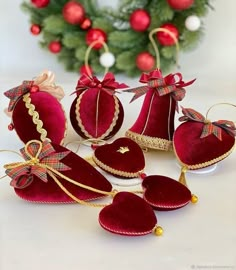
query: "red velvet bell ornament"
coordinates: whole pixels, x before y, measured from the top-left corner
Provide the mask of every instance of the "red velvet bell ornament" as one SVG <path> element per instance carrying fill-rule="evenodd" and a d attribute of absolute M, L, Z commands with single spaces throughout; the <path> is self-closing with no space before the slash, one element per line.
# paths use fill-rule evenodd
<path fill-rule="evenodd" d="M 118 131 L 123 123 L 124 113 L 123 107 L 119 99 L 115 95 L 115 90 L 118 89 L 127 88 L 128 86 L 124 84 L 120 84 L 115 81 L 115 76 L 111 73 L 107 73 L 102 81 L 98 80 L 98 78 L 94 76 L 93 77 L 83 74 L 78 81 L 75 93 L 78 94 L 71 106 L 70 113 L 70 117 L 71 123 L 74 129 L 81 137 L 91 139 L 107 139 L 115 135 Z"/>
<path fill-rule="evenodd" d="M 178 110 L 177 102 L 182 100 L 185 95 L 185 89 L 182 88 L 191 84 L 195 81 L 193 80 L 186 83 L 182 80 L 182 76 L 180 73 L 170 74 L 164 77 L 159 69 L 156 69 L 148 74 L 144 73 L 141 75 L 140 82 L 146 83 L 146 86 L 142 86 L 132 89 L 126 90 L 126 92 L 133 92 L 135 94 L 131 102 L 144 94 L 146 94 L 139 116 L 133 126 L 126 132 L 126 136 L 132 139 L 142 147 L 146 148 L 163 150 L 168 151 L 172 149 L 172 139 L 174 131 L 174 124 L 175 110 Z"/>
<path fill-rule="evenodd" d="M 55 85 L 55 75 L 49 71 L 45 71 L 33 80 L 31 81 L 25 81 L 19 86 L 9 90 L 4 93 L 10 100 L 8 108 L 8 112 L 11 113 L 12 121 L 12 125 L 16 131 L 21 140 L 25 143 L 30 140 L 35 139 L 43 141 L 47 139 L 57 144 L 61 144 L 66 134 L 66 117 L 60 101 L 64 96 L 64 90 L 59 86 Z"/>

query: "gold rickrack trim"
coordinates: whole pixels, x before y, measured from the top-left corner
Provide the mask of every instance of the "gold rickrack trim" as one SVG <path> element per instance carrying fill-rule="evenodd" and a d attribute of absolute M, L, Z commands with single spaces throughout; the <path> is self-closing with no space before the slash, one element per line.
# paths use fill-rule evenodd
<path fill-rule="evenodd" d="M 234 149 L 235 145 L 234 143 L 234 145 L 229 151 L 222 155 L 217 158 L 211 160 L 203 163 L 201 163 L 194 165 L 188 165 L 182 162 L 178 156 L 176 152 L 175 147 L 173 147 L 175 155 L 176 155 L 178 161 L 181 165 L 185 167 L 189 170 L 201 169 L 202 168 L 210 166 L 224 159 L 232 153 Z"/>
<path fill-rule="evenodd" d="M 33 123 L 36 125 L 36 129 L 41 136 L 40 135 L 40 140 L 43 141 L 47 139 L 47 140 L 52 141 L 48 138 L 47 137 L 47 133 L 46 129 L 43 128 L 43 121 L 41 120 L 40 119 L 39 113 L 35 110 L 35 106 L 31 103 L 30 93 L 28 93 L 23 96 L 23 100 L 25 103 L 26 108 L 28 109 L 28 114 L 33 117 L 32 118 Z M 66 119 L 65 125 L 65 129 L 64 136 L 61 141 L 60 144 L 63 144 L 65 138 L 67 134 L 67 130 L 68 126 L 67 121 Z M 65 120 L 66 118 L 66 116 L 65 111 L 61 104 L 60 104 L 65 116 Z"/>
<path fill-rule="evenodd" d="M 129 178 L 139 177 L 140 173 L 143 173 L 143 170 L 137 171 L 139 172 L 134 172 L 134 173 L 122 171 L 114 169 L 111 167 L 98 160 L 94 154 L 92 157 L 92 158 L 95 163 L 101 168 L 106 171 L 112 174 L 121 176 Z"/>
<path fill-rule="evenodd" d="M 137 143 L 142 147 L 144 147 L 143 146 L 151 149 L 155 149 L 167 151 L 171 151 L 173 150 L 172 141 L 155 137 L 148 136 L 139 134 L 135 132 L 128 130 L 127 132 L 126 130 L 125 136 L 133 140 Z"/>
<path fill-rule="evenodd" d="M 36 125 L 36 129 L 40 135 L 40 140 L 43 141 L 44 141 L 49 138 L 47 138 L 47 132 L 43 127 L 43 123 L 40 119 L 39 117 L 39 113 L 35 110 L 35 106 L 32 104 L 31 103 L 30 93 L 28 93 L 23 96 L 23 101 L 25 102 L 25 106 L 28 110 L 28 113 L 32 118 L 33 123 Z"/>
<path fill-rule="evenodd" d="M 108 136 L 113 129 L 116 124 L 120 110 L 119 109 L 119 104 L 118 99 L 114 94 L 113 96 L 115 103 L 115 111 L 114 116 L 112 120 L 112 122 L 110 126 L 105 133 L 100 136 L 95 139 L 103 139 Z M 86 91 L 81 94 L 80 94 L 78 98 L 77 97 L 76 109 L 75 114 L 76 112 L 76 119 L 78 123 L 78 125 L 81 129 L 81 130 L 87 138 L 94 139 L 94 137 L 89 134 L 85 128 L 80 117 L 79 109 L 81 101 L 83 95 Z"/>

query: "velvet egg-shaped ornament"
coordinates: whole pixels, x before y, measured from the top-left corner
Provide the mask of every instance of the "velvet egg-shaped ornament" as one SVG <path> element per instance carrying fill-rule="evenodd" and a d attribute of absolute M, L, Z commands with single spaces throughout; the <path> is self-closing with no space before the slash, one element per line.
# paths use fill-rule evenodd
<path fill-rule="evenodd" d="M 77 94 L 70 108 L 70 117 L 71 123 L 75 131 L 82 137 L 88 139 L 107 139 L 115 135 L 119 130 L 123 122 L 124 116 L 124 112 L 122 104 L 115 94 L 117 89 L 127 88 L 127 85 L 116 82 L 113 73 L 107 73 L 102 81 L 98 80 L 98 78 L 94 76 L 93 77 L 83 74 L 78 81 L 75 93 Z"/>
<path fill-rule="evenodd" d="M 64 96 L 64 90 L 59 86 L 55 85 L 55 75 L 49 71 L 45 71 L 33 80 L 29 81 L 25 81 L 20 85 L 7 91 L 4 93 L 10 100 L 8 110 L 11 114 L 12 122 L 9 126 L 9 130 L 15 129 L 20 139 L 25 143 L 30 140 L 35 139 L 43 141 L 47 139 L 57 144 L 61 144 L 66 134 L 66 128 L 67 126 L 65 113 L 60 101 Z"/>

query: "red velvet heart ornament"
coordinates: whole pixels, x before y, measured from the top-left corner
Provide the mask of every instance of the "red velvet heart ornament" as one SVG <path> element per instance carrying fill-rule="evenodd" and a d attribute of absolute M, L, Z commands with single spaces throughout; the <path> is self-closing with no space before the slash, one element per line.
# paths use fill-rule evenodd
<path fill-rule="evenodd" d="M 162 211 L 166 211 L 173 210 L 180 208 L 188 204 L 191 200 L 192 195 L 189 189 L 185 186 L 177 181 L 165 176 L 159 175 L 152 175 L 147 177 L 142 181 L 142 186 L 145 191 L 143 197 L 144 200 L 155 209 Z"/>
<path fill-rule="evenodd" d="M 139 236 L 148 234 L 152 232 L 155 227 L 157 223 L 157 219 L 153 210 L 151 206 L 144 201 L 143 199 L 136 195 L 128 192 L 118 192 L 115 196 L 111 205 L 104 207 L 99 214 L 99 223 L 104 229 L 113 233 L 129 236 Z"/>
<path fill-rule="evenodd" d="M 71 106 L 70 113 L 70 117 L 71 123 L 74 129 L 80 136 L 84 138 L 95 139 L 107 139 L 113 136 L 117 133 L 121 126 L 123 122 L 124 116 L 124 112 L 123 107 L 119 99 L 115 96 L 115 92 L 116 88 L 120 89 L 121 88 L 128 87 L 124 84 L 120 84 L 116 82 L 113 74 L 108 72 L 105 76 L 103 81 L 99 81 L 96 77 L 90 77 L 83 75 L 79 80 L 76 89 L 77 96 L 73 102 Z"/>
<path fill-rule="evenodd" d="M 27 201 L 39 203 L 72 203 L 75 201 L 63 191 L 51 177 L 47 173 L 47 183 L 38 178 L 35 174 L 31 174 L 31 178 L 28 180 L 32 182 L 24 188 L 15 188 L 16 194 L 21 198 Z M 109 181 L 92 166 L 82 158 L 70 151 L 67 155 L 60 160 L 63 164 L 69 167 L 71 169 L 60 172 L 65 176 L 81 184 L 103 191 L 109 192 L 113 189 Z M 57 178 L 69 192 L 80 200 L 88 201 L 104 197 L 105 195 L 79 187 L 72 183 L 68 182 L 57 175 Z M 68 149 L 59 145 L 53 144 L 52 145 L 56 153 L 59 153 L 67 151 L 68 153 Z M 27 175 L 23 175 L 24 177 L 29 176 Z M 24 179 L 21 180 L 23 184 Z"/>
<path fill-rule="evenodd" d="M 203 168 L 214 164 L 222 160 L 228 156 L 233 150 L 235 142 L 234 131 L 235 133 L 235 127 L 233 127 L 233 122 L 225 120 L 220 120 L 216 122 L 211 122 L 205 119 L 202 115 L 195 111 L 191 109 L 183 109 L 184 116 L 179 119 L 188 122 L 183 123 L 176 129 L 173 140 L 174 150 L 177 157 L 182 166 L 186 167 L 186 169 L 193 170 Z"/>
<path fill-rule="evenodd" d="M 116 176 L 127 178 L 139 177 L 140 173 L 144 170 L 145 165 L 145 161 L 143 152 L 139 145 L 132 140 L 124 137 L 125 138 L 120 138 L 114 141 L 113 143 L 100 146 L 94 151 L 93 159 L 96 164 L 102 169 Z"/>

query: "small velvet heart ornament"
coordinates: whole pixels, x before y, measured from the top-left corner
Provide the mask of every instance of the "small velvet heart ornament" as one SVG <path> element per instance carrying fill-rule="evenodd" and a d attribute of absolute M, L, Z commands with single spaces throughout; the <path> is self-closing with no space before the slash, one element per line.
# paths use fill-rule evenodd
<path fill-rule="evenodd" d="M 145 178 L 142 183 L 142 188 L 143 186 L 144 192 L 143 199 L 150 205 L 155 209 L 162 211 L 166 211 L 173 210 L 180 208 L 188 204 L 191 200 L 192 196 L 190 190 L 186 186 L 182 184 L 177 181 L 165 176 L 159 175 L 150 175 Z"/>
<path fill-rule="evenodd" d="M 127 178 L 139 177 L 143 170 L 145 166 L 145 161 L 143 152 L 139 145 L 132 140 L 128 138 L 123 137 L 116 140 L 112 143 L 103 145 L 95 149 L 93 157 L 94 162 L 102 169 L 116 176 Z"/>
<path fill-rule="evenodd" d="M 25 81 L 19 86 L 4 93 L 10 100 L 8 111 L 12 113 L 12 124 L 8 127 L 14 128 L 20 139 L 25 143 L 32 139 L 41 140 L 49 139 L 51 141 L 57 144 L 61 144 L 66 134 L 66 118 L 63 107 L 59 101 L 64 97 L 64 93 L 61 87 L 54 84 L 54 74 L 48 71 L 38 76 L 34 81 Z"/>
<path fill-rule="evenodd" d="M 31 159 L 31 166 L 26 165 L 22 167 L 16 168 L 12 170 L 7 169 L 6 173 L 13 179 L 11 184 L 14 188 L 17 195 L 21 198 L 27 201 L 39 203 L 71 203 L 75 200 L 65 193 L 48 173 L 49 170 L 46 171 L 36 164 L 33 163 L 37 157 Z M 82 184 L 102 191 L 109 192 L 113 189 L 109 181 L 92 166 L 82 158 L 62 146 L 54 144 L 49 144 L 46 140 L 43 144 L 43 150 L 39 156 L 40 164 L 49 166 L 57 169 L 58 172 L 80 184 Z M 104 197 L 104 195 L 100 193 L 86 189 L 69 182 L 61 177 L 56 175 L 56 177 L 65 188 L 68 191 L 77 198 L 84 201 L 92 200 Z M 32 143 L 25 146 L 29 149 L 30 153 L 34 153 L 38 151 L 40 143 Z M 9 168 L 9 165 L 5 165 L 5 168 Z M 23 148 L 20 152 L 25 153 Z M 32 154 L 33 158 L 36 154 Z"/>
<path fill-rule="evenodd" d="M 177 157 L 182 166 L 183 166 L 187 169 L 192 170 L 203 168 L 214 164 L 224 159 L 232 153 L 235 143 L 235 127 L 233 121 L 224 120 L 220 120 L 215 122 L 211 122 L 204 117 L 204 116 L 192 109 L 187 109 L 183 108 L 183 114 L 185 115 L 180 118 L 180 121 L 187 121 L 183 123 L 176 129 L 173 140 L 174 150 Z"/>
<path fill-rule="evenodd" d="M 99 81 L 95 76 L 93 77 L 82 75 L 77 84 L 76 91 L 77 96 L 71 105 L 70 116 L 71 123 L 74 129 L 81 137 L 91 139 L 107 139 L 115 135 L 118 131 L 123 123 L 124 115 L 123 107 L 119 99 L 115 95 L 115 90 L 128 87 L 126 86 L 128 85 L 116 83 L 113 73 L 107 73 L 102 81 Z"/>
<path fill-rule="evenodd" d="M 136 195 L 128 192 L 118 192 L 115 196 L 111 205 L 104 207 L 99 214 L 99 223 L 104 229 L 113 233 L 130 236 L 138 236 L 145 235 L 151 233 L 156 226 L 157 222 L 157 219 L 153 210 L 151 206 L 144 201 L 143 199 Z"/>

